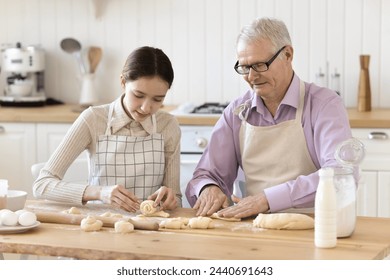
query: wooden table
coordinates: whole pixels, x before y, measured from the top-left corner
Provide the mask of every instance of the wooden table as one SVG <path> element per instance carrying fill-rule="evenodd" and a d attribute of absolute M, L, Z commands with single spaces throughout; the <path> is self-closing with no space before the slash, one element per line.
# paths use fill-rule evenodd
<path fill-rule="evenodd" d="M 157 231 L 144 231 L 138 230 L 128 234 L 116 234 L 113 228 L 105 228 L 97 232 L 83 232 L 78 225 L 70 225 L 42 223 L 36 228 L 24 233 L 0 235 L 0 252 L 7 253 L 30 254 L 45 256 L 60 256 L 81 259 L 195 259 L 217 260 L 228 259 L 235 260 L 244 259 L 285 260 L 294 259 L 298 260 L 315 259 L 345 259 L 349 260 L 366 259 L 382 259 L 390 254 L 390 218 L 378 218 L 358 217 L 356 229 L 351 238 L 338 239 L 337 247 L 332 249 L 319 249 L 314 246 L 314 230 L 265 230 L 252 227 L 252 218 L 239 222 L 231 222 L 215 220 L 215 229 L 201 230 L 188 229 L 184 230 L 171 230 L 161 229 Z M 72 205 L 41 201 L 29 201 L 26 208 L 32 210 L 59 211 L 69 209 Z M 97 215 L 113 210 L 104 205 L 93 204 L 78 208 L 85 214 L 93 214 Z M 171 217 L 194 217 L 194 210 L 182 208 L 171 212 Z M 164 218 L 148 218 L 160 220 Z"/>

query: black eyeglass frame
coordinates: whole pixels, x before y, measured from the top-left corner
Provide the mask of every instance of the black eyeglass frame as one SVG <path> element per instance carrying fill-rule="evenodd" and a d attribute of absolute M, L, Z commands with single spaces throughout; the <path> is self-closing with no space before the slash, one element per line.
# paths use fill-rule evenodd
<path fill-rule="evenodd" d="M 235 71 L 239 74 L 241 75 L 245 75 L 249 74 L 250 70 L 251 69 L 252 69 L 257 72 L 264 72 L 268 70 L 270 66 L 277 57 L 286 47 L 287 46 L 283 46 L 282 48 L 278 50 L 274 56 L 269 60 L 266 62 L 260 62 L 250 65 L 239 65 L 239 62 L 237 61 L 234 67 Z M 265 70 L 258 70 L 255 68 L 260 68 L 257 66 L 263 67 L 263 65 L 267 66 Z M 243 72 L 238 70 L 238 69 L 242 68 L 240 69 L 245 69 L 248 71 Z M 244 68 L 241 67 L 246 67 Z"/>

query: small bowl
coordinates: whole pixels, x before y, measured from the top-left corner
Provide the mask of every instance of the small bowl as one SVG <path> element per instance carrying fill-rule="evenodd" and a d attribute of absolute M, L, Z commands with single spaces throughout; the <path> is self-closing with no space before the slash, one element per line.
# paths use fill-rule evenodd
<path fill-rule="evenodd" d="M 27 192 L 23 191 L 15 190 L 8 190 L 7 195 L 7 202 L 6 209 L 8 209 L 12 211 L 15 211 L 20 210 L 24 208 L 27 197 Z"/>

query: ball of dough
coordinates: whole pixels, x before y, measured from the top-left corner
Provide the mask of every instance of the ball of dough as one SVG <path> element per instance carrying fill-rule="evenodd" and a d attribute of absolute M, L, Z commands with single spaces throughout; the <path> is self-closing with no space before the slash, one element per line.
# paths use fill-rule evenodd
<path fill-rule="evenodd" d="M 62 212 L 66 214 L 77 214 L 75 215 L 81 214 L 81 211 L 76 207 L 70 207 L 72 208 L 62 211 Z"/>
<path fill-rule="evenodd" d="M 199 217 L 192 218 L 190 219 L 188 224 L 190 228 L 195 229 L 207 229 L 214 228 L 213 222 L 211 218 L 207 217 L 197 216 Z"/>
<path fill-rule="evenodd" d="M 160 222 L 159 226 L 160 228 L 173 229 L 183 229 L 187 228 L 187 225 L 189 221 L 189 219 L 183 218 L 170 218 L 172 219 L 167 219 Z"/>
<path fill-rule="evenodd" d="M 144 200 L 140 205 L 140 209 L 141 213 L 145 215 L 146 216 L 150 215 L 156 212 L 157 212 L 157 208 L 153 206 L 154 202 L 153 200 Z"/>
<path fill-rule="evenodd" d="M 120 221 L 115 222 L 114 226 L 115 230 L 116 233 L 120 233 L 124 234 L 125 233 L 129 233 L 134 231 L 134 226 L 133 224 L 129 222 L 124 220 L 120 220 Z"/>
<path fill-rule="evenodd" d="M 152 217 L 164 217 L 166 218 L 170 216 L 170 214 L 164 211 L 160 210 L 159 209 L 159 208 L 153 206 L 154 202 L 153 200 L 144 200 L 140 205 L 140 210 L 142 214 L 142 215 Z"/>
<path fill-rule="evenodd" d="M 19 224 L 23 226 L 29 226 L 34 225 L 37 221 L 37 217 L 35 213 L 28 211 L 24 211 L 19 215 L 18 220 Z"/>
<path fill-rule="evenodd" d="M 99 220 L 92 216 L 87 216 L 86 218 L 82 219 L 80 225 L 81 229 L 87 232 L 90 231 L 98 231 L 102 228 L 103 224 L 103 222 Z"/>
<path fill-rule="evenodd" d="M 253 222 L 254 227 L 270 229 L 310 229 L 314 228 L 314 219 L 309 216 L 303 214 L 291 213 L 282 213 L 262 214 L 260 213 Z"/>
<path fill-rule="evenodd" d="M 1 224 L 5 226 L 16 226 L 18 223 L 18 215 L 14 212 L 10 210 L 9 211 L 5 211 L 1 213 Z"/>

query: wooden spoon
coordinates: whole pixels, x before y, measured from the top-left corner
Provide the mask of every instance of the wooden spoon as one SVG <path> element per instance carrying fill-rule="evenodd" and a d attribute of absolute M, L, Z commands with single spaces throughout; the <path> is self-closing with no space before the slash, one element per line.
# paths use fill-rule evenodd
<path fill-rule="evenodd" d="M 90 66 L 90 73 L 94 73 L 102 57 L 102 49 L 99 47 L 97 47 L 91 46 L 88 51 L 88 58 Z"/>

